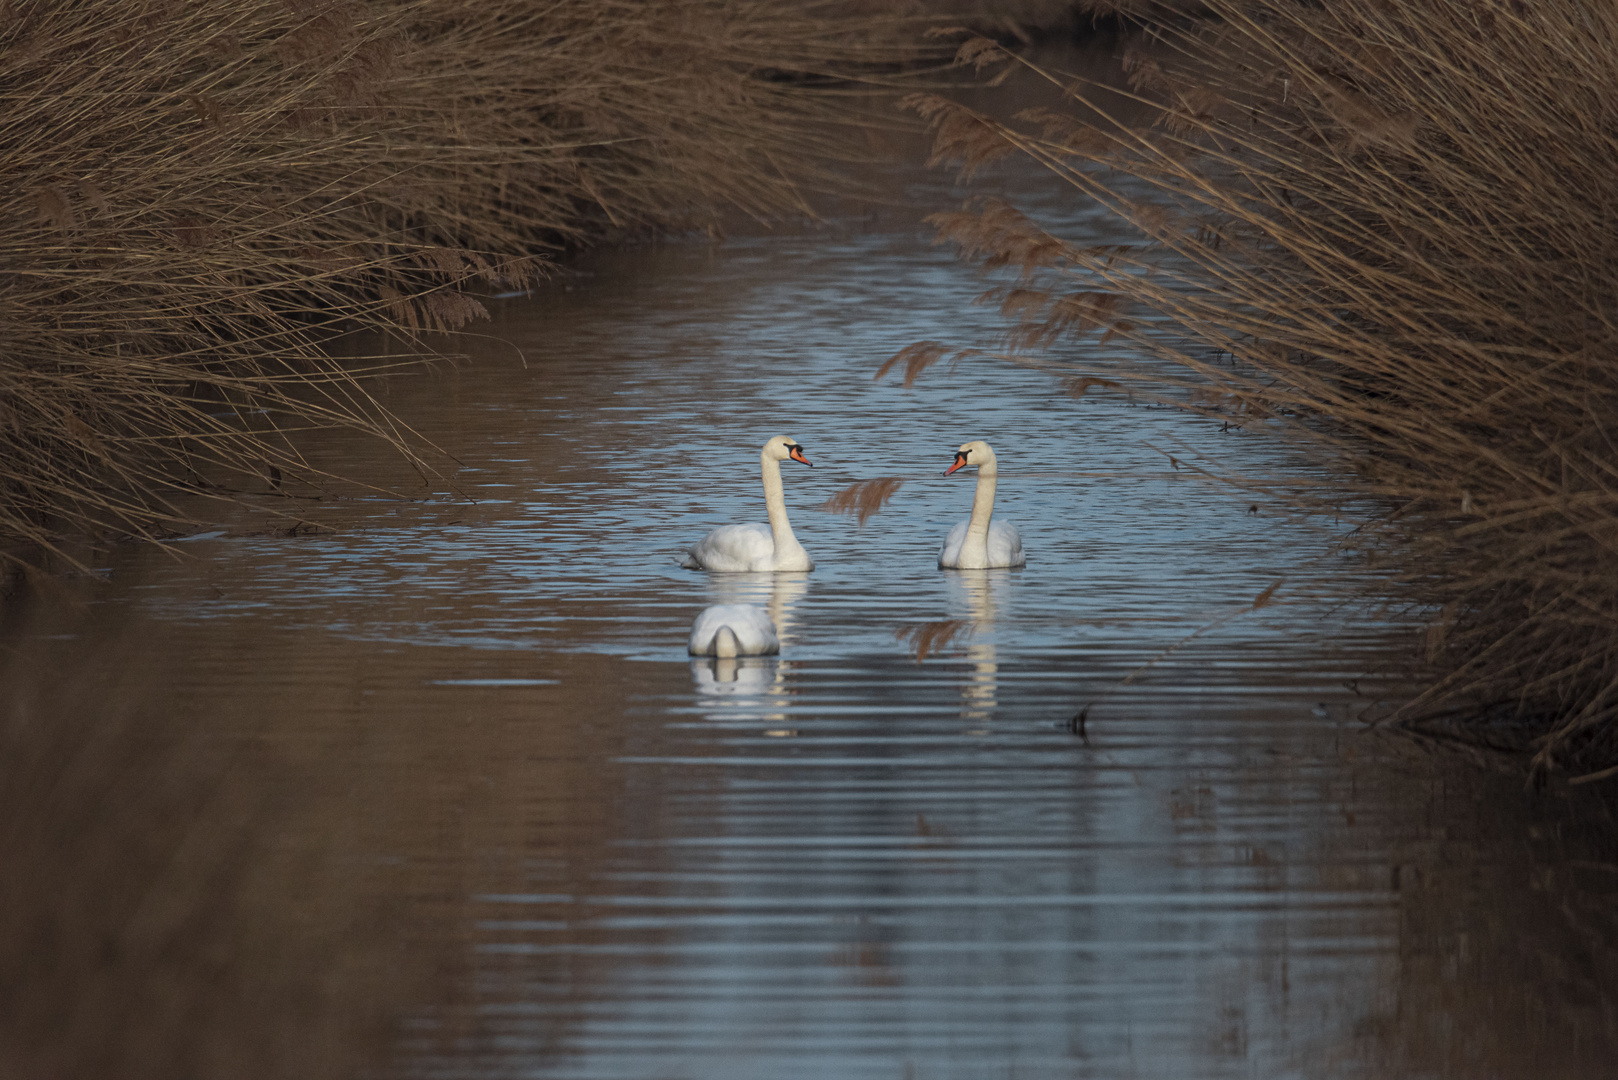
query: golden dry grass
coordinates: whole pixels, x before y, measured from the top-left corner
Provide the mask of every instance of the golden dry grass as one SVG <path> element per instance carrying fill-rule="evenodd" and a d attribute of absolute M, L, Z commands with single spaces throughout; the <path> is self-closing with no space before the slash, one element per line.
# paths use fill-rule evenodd
<path fill-rule="evenodd" d="M 912 102 L 935 125 L 937 157 L 974 170 L 1010 152 L 1029 156 L 1139 228 L 1140 243 L 1097 247 L 1052 234 L 1010 205 L 986 202 L 937 220 L 967 256 L 1017 274 L 1000 296 L 1021 348 L 1062 344 L 1074 380 L 1116 380 L 1244 427 L 1290 437 L 1328 470 L 1299 470 L 1293 497 L 1331 515 L 1350 505 L 1374 508 L 1344 545 L 1381 574 L 1392 600 L 1430 617 L 1420 659 L 1434 672 L 1430 688 L 1401 712 L 1401 723 L 1466 723 L 1532 738 L 1536 771 L 1609 763 L 1618 752 L 1618 417 L 1618 236 L 1610 210 L 1618 201 L 1618 8 L 1559 0 L 1526 5 L 1506 0 L 1342 0 L 1319 6 L 1272 0 L 1210 0 L 1218 23 L 1159 23 L 1130 58 L 1139 105 L 1156 115 L 1150 130 L 1104 115 L 1105 99 L 1074 80 L 1068 108 L 1027 112 L 1008 124 L 932 97 Z M 1174 361 L 1178 377 L 1094 362 L 1083 345 L 1111 333 Z"/>
<path fill-rule="evenodd" d="M 729 211 L 762 218 L 803 212 L 814 193 L 843 184 L 837 167 L 867 145 L 849 132 L 869 122 L 860 82 L 921 57 L 920 36 L 902 18 L 862 19 L 835 5 L 712 0 L 505 0 L 495 5 L 433 0 L 12 0 L 0 5 L 0 155 L 9 182 L 0 191 L 0 564 L 67 557 L 63 537 L 135 534 L 154 539 L 199 513 L 184 492 L 225 498 L 322 476 L 300 457 L 296 433 L 311 426 L 351 425 L 393 442 L 427 471 L 429 451 L 366 393 L 363 377 L 421 361 L 423 332 L 455 330 L 486 314 L 477 292 L 534 285 L 549 254 L 598 238 L 657 229 L 712 228 Z M 385 331 L 378 355 L 332 359 L 334 334 Z"/>

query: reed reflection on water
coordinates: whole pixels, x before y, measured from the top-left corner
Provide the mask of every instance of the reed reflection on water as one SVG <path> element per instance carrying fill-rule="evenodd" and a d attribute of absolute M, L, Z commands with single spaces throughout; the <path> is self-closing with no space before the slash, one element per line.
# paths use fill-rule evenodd
<path fill-rule="evenodd" d="M 911 390 L 869 379 L 880 359 L 919 337 L 971 340 L 996 324 L 970 301 L 982 284 L 909 227 L 657 248 L 598 260 L 588 289 L 502 308 L 491 355 L 461 369 L 392 384 L 390 406 L 460 461 L 459 497 L 309 499 L 297 535 L 257 513 L 192 546 L 196 560 L 118 548 L 86 606 L 8 631 L 4 969 L 27 973 L 35 1008 L 0 1016 L 6 1058 L 70 1075 L 389 1075 L 406 1077 L 1585 1076 L 1614 1052 L 1613 831 L 1596 791 L 1528 799 L 1516 779 L 1364 729 L 1356 716 L 1382 692 L 1367 678 L 1401 642 L 1310 599 L 1309 575 L 1337 573 L 1310 527 L 1172 470 L 1151 446 L 1173 444 L 1248 472 L 1276 466 L 1281 448 L 1208 422 L 1102 395 L 1075 402 L 1038 371 L 983 362 L 931 373 Z M 768 576 L 698 574 L 676 566 L 679 551 L 714 525 L 758 518 L 757 445 L 779 429 L 804 437 L 817 468 L 790 477 L 786 498 L 816 571 Z M 937 458 L 970 436 L 991 439 L 1001 460 L 1000 505 L 1022 529 L 1031 561 L 1020 571 L 938 572 L 936 546 L 964 509 L 964 486 L 938 478 Z M 720 601 L 761 604 L 780 628 L 782 656 L 722 663 L 684 655 L 690 619 Z M 855 480 L 901 474 L 904 488 L 864 526 L 807 509 Z M 367 446 L 336 435 L 309 441 L 312 459 L 376 476 L 391 466 Z M 895 629 L 945 619 L 969 629 L 919 662 Z M 1106 222 L 1079 213 L 1066 224 L 1106 237 Z M 1252 600 L 1284 576 L 1289 584 L 1259 611 Z M 1084 739 L 1069 719 L 1091 703 Z M 62 689 L 93 669 L 93 689 Z"/>

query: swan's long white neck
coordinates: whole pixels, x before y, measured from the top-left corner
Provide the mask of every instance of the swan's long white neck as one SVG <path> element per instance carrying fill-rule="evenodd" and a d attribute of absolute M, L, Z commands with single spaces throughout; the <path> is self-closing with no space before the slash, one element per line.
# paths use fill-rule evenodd
<path fill-rule="evenodd" d="M 768 519 L 772 534 L 777 560 L 785 553 L 802 549 L 791 528 L 784 501 L 784 493 L 779 461 L 765 454 L 761 458 L 763 483 Z"/>
<path fill-rule="evenodd" d="M 975 566 L 987 565 L 987 541 L 992 515 L 997 482 L 997 468 L 995 462 L 991 461 L 979 466 L 970 520 L 961 551 L 962 565 Z"/>

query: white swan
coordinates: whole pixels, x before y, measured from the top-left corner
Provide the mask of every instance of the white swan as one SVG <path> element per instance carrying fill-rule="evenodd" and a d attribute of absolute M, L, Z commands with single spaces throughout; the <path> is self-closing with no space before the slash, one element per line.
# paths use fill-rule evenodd
<path fill-rule="evenodd" d="M 939 569 L 976 569 L 1025 566 L 1026 560 L 1018 530 L 1005 521 L 991 522 L 997 478 L 996 456 L 986 442 L 973 441 L 962 445 L 956 453 L 954 464 L 945 472 L 946 476 L 968 465 L 978 467 L 978 476 L 970 518 L 953 527 L 944 541 L 938 560 Z"/>
<path fill-rule="evenodd" d="M 780 644 L 775 625 L 762 608 L 746 604 L 712 605 L 700 614 L 693 625 L 687 651 L 692 655 L 713 656 L 723 658 L 775 654 L 780 652 Z"/>
<path fill-rule="evenodd" d="M 761 452 L 762 475 L 769 524 L 723 525 L 689 548 L 682 566 L 689 569 L 703 569 L 716 572 L 810 571 L 815 564 L 793 535 L 786 511 L 779 463 L 788 458 L 812 467 L 799 444 L 789 437 L 778 436 L 766 442 Z"/>

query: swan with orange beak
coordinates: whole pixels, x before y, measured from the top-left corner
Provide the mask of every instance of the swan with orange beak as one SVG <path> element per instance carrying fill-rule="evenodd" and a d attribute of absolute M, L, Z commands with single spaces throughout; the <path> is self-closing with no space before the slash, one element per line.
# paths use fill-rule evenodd
<path fill-rule="evenodd" d="M 781 461 L 790 460 L 812 467 L 801 445 L 788 436 L 777 436 L 767 442 L 761 450 L 761 466 L 768 524 L 756 523 L 721 526 L 689 548 L 682 564 L 686 568 L 722 572 L 810 571 L 815 567 L 813 561 L 794 536 L 786 511 L 780 467 Z"/>
<path fill-rule="evenodd" d="M 954 463 L 944 472 L 946 476 L 968 467 L 976 467 L 978 474 L 970 518 L 954 526 L 946 537 L 939 555 L 938 566 L 942 569 L 977 569 L 1025 566 L 1026 559 L 1018 529 L 1003 520 L 993 521 L 993 505 L 997 481 L 997 461 L 994 452 L 985 441 L 974 441 L 962 444 L 956 453 Z"/>

